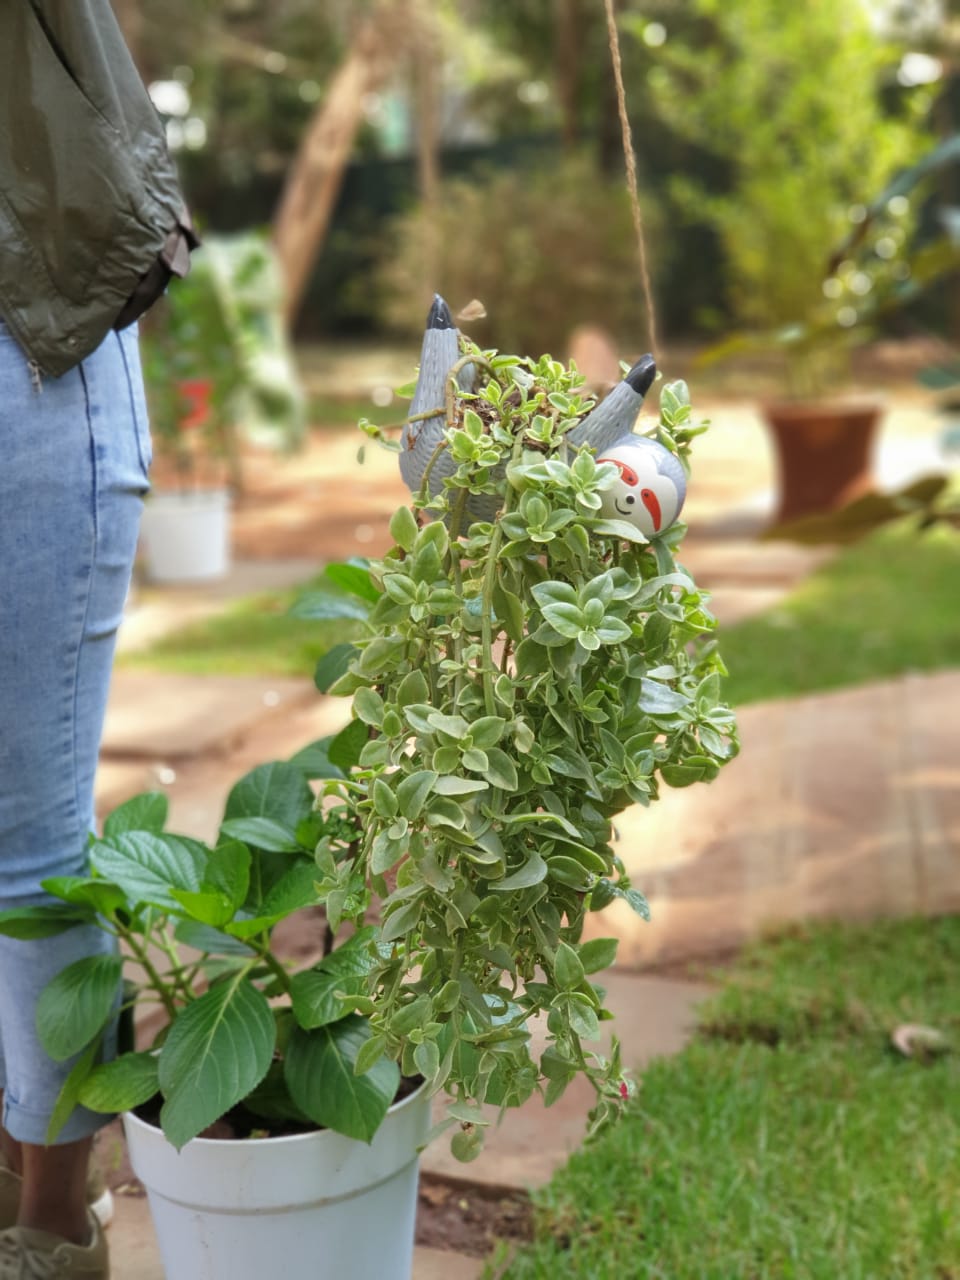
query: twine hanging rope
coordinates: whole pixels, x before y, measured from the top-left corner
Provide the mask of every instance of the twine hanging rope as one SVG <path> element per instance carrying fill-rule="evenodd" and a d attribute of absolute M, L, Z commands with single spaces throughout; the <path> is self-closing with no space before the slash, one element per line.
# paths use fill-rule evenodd
<path fill-rule="evenodd" d="M 604 0 L 607 21 L 608 39 L 615 80 L 625 162 L 627 182 L 638 249 L 642 290 L 646 309 L 648 337 L 652 354 L 658 359 L 658 339 L 656 314 L 647 254 L 646 240 L 639 198 L 636 163 L 628 114 L 622 69 L 622 61 L 613 0 Z"/>

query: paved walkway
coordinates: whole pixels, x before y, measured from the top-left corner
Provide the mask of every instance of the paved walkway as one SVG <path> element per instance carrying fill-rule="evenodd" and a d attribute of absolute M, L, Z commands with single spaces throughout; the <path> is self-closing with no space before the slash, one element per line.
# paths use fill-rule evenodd
<path fill-rule="evenodd" d="M 619 823 L 621 856 L 652 903 L 652 924 L 612 907 L 590 923 L 593 933 L 621 938 L 619 965 L 608 984 L 627 1063 L 635 1067 L 682 1047 L 705 988 L 651 970 L 731 948 L 773 924 L 818 915 L 856 916 L 960 909 L 960 758 L 956 720 L 945 709 L 960 706 L 960 673 L 945 673 L 744 709 L 740 716 L 744 752 L 712 786 L 672 792 L 650 810 L 630 810 Z M 101 813 L 146 786 L 169 791 L 172 827 L 204 838 L 214 835 L 228 789 L 244 771 L 265 760 L 284 758 L 345 722 L 346 704 L 320 696 L 304 681 L 164 676 L 121 668 L 115 678 L 97 787 Z M 354 434 L 316 440 L 307 454 L 252 471 L 250 491 L 239 508 L 235 543 L 238 561 L 228 579 L 212 588 L 136 591 L 121 636 L 121 650 L 141 648 L 158 635 L 224 607 L 234 596 L 303 581 L 328 559 L 380 551 L 387 543 L 386 522 L 404 495 L 392 456 L 369 448 L 369 464 L 357 473 Z M 692 530 L 683 558 L 699 581 L 711 588 L 722 623 L 768 607 L 806 576 L 827 553 L 753 541 L 773 506 L 773 480 L 769 450 L 756 417 L 745 406 L 725 405 L 713 414 L 717 426 L 703 441 L 687 511 Z M 589 1098 L 573 1088 L 553 1109 L 530 1103 L 492 1134 L 482 1160 L 465 1167 L 453 1162 L 442 1140 L 424 1155 L 424 1167 L 438 1174 L 525 1188 L 544 1182 L 581 1139 Z M 141 1198 L 120 1196 L 112 1237 L 114 1280 L 163 1280 L 146 1204 Z M 895 414 L 878 469 L 892 482 L 907 478 L 932 448 L 933 425 L 908 405 Z M 418 1249 L 413 1280 L 472 1280 L 482 1265 L 459 1255 Z"/>

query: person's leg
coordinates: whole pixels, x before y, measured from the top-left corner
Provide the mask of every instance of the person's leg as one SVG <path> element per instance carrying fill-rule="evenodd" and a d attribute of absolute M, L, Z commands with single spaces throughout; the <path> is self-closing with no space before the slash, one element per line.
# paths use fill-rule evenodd
<path fill-rule="evenodd" d="M 133 562 L 149 449 L 134 335 L 111 335 L 82 368 L 33 388 L 23 355 L 0 326 L 0 571 L 4 584 L 0 628 L 0 908 L 42 901 L 41 881 L 52 876 L 87 874 L 87 837 L 93 826 L 93 786 L 115 641 Z M 76 1108 L 52 1147 L 47 1146 L 47 1130 L 55 1102 L 73 1062 L 55 1063 L 40 1048 L 35 1029 L 36 1000 L 45 983 L 76 959 L 101 954 L 113 941 L 92 926 L 33 942 L 0 937 L 0 1083 L 3 1087 L 3 1150 L 23 1168 L 19 1224 L 80 1242 L 89 1236 L 84 1181 L 91 1134 L 108 1119 Z"/>
<path fill-rule="evenodd" d="M 86 1245 L 91 1239 L 91 1228 L 86 1201 L 86 1175 L 93 1137 L 79 1141 L 50 1147 L 28 1144 L 23 1145 L 23 1179 L 18 1221 L 19 1226 L 49 1232 L 75 1244 Z M 51 1188 L 57 1188 L 57 1195 L 51 1194 Z"/>
<path fill-rule="evenodd" d="M 18 1175 L 22 1175 L 22 1145 L 10 1135 L 4 1127 L 0 1126 L 0 1155 L 6 1167 Z M 0 1113 L 2 1113 L 3 1101 L 3 1091 L 0 1089 Z"/>

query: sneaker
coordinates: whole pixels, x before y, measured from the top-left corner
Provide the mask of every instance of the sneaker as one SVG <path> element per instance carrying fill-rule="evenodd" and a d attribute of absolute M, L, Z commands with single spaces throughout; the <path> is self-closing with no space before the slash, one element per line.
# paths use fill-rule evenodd
<path fill-rule="evenodd" d="M 95 1161 L 91 1160 L 88 1171 L 86 1189 L 88 1206 L 102 1227 L 107 1227 L 114 1217 L 114 1202 L 112 1194 L 106 1185 L 103 1175 Z M 0 1153 L 0 1231 L 15 1225 L 19 1209 L 21 1178 L 9 1166 Z"/>
<path fill-rule="evenodd" d="M 52 1233 L 20 1227 L 13 1227 L 0 1232 L 0 1280 L 81 1280 L 109 1280 L 109 1262 L 106 1241 L 97 1218 L 91 1212 L 88 1216 L 91 1229 L 91 1241 L 85 1246 L 78 1246 Z"/>

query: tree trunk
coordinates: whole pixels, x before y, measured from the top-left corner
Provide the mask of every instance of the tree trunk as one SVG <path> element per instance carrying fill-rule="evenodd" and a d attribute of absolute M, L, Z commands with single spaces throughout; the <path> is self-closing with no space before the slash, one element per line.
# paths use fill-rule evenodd
<path fill-rule="evenodd" d="M 323 244 L 362 115 L 365 97 L 381 83 L 400 52 L 405 32 L 406 0 L 383 0 L 359 29 L 349 53 L 333 79 L 325 99 L 313 117 L 287 179 L 274 222 L 273 237 L 285 278 L 286 294 L 285 310 L 288 326 L 297 313 L 315 261 Z"/>
<path fill-rule="evenodd" d="M 581 0 L 556 0 L 556 24 L 554 49 L 556 88 L 561 110 L 561 136 L 564 149 L 569 150 L 577 144 L 580 136 L 580 107 L 585 36 Z"/>

